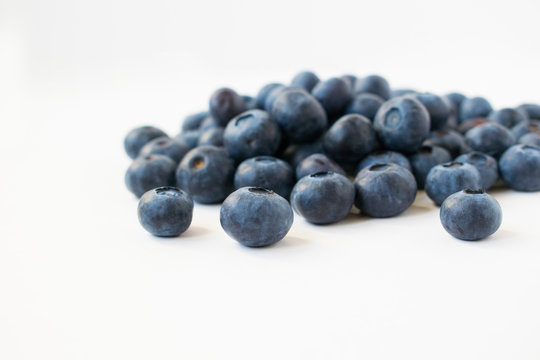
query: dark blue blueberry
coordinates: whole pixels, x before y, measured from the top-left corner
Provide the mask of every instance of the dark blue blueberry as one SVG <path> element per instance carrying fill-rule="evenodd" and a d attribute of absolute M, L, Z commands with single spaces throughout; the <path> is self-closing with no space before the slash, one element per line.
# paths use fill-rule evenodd
<path fill-rule="evenodd" d="M 272 89 L 270 93 L 267 95 L 264 106 L 264 110 L 271 112 L 272 109 L 275 102 L 279 95 L 289 90 L 291 90 L 291 87 L 282 85 L 281 85 Z"/>
<path fill-rule="evenodd" d="M 141 198 L 138 205 L 138 217 L 140 223 L 146 231 L 156 236 L 178 236 L 187 230 L 191 223 L 192 219 L 194 204 L 189 194 L 178 188 L 172 187 L 160 187 L 147 191 Z"/>
<path fill-rule="evenodd" d="M 209 129 L 217 127 L 224 127 L 220 125 L 219 124 L 212 116 L 208 116 L 202 121 L 198 130 L 202 133 L 203 132 Z"/>
<path fill-rule="evenodd" d="M 283 86 L 285 85 L 278 83 L 269 83 L 261 88 L 258 93 L 256 97 L 256 100 L 257 108 L 262 109 L 266 108 L 265 107 L 266 98 L 267 98 L 271 91 L 278 87 Z"/>
<path fill-rule="evenodd" d="M 440 209 L 440 217 L 442 225 L 448 233 L 458 239 L 471 241 L 483 239 L 495 233 L 500 226 L 502 221 L 502 210 L 495 198 L 487 194 L 481 190 L 464 190 L 451 195 L 445 200 Z"/>
<path fill-rule="evenodd" d="M 346 108 L 345 113 L 348 114 L 360 114 L 373 121 L 378 110 L 381 107 L 385 100 L 379 96 L 373 94 L 366 93 L 357 95 L 351 100 Z"/>
<path fill-rule="evenodd" d="M 282 197 L 288 199 L 292 189 L 295 184 L 296 180 L 295 174 L 291 166 L 285 161 L 269 156 L 260 156 L 245 160 L 237 167 L 234 177 L 234 185 L 236 189 L 248 186 L 260 187 L 272 190 Z"/>
<path fill-rule="evenodd" d="M 167 136 L 156 138 L 147 143 L 139 152 L 139 156 L 145 156 L 154 154 L 158 154 L 167 156 L 177 163 L 179 163 L 181 160 L 190 149 L 189 145 L 183 141 L 179 139 L 172 139 Z"/>
<path fill-rule="evenodd" d="M 485 98 L 479 97 L 475 97 L 471 98 L 467 98 L 463 100 L 460 106 L 459 119 L 460 123 L 470 119 L 481 118 L 485 118 L 491 113 L 493 109 L 491 105 Z"/>
<path fill-rule="evenodd" d="M 280 146 L 281 138 L 281 131 L 277 123 L 271 118 L 267 112 L 260 110 L 251 110 L 239 115 L 230 121 L 225 129 L 224 136 L 224 146 L 232 157 L 238 161 L 260 155 L 274 155 Z"/>
<path fill-rule="evenodd" d="M 496 159 L 486 154 L 479 152 L 472 152 L 465 154 L 463 154 L 456 158 L 455 161 L 470 164 L 477 168 L 481 176 L 482 184 L 482 188 L 486 190 L 490 189 L 497 180 L 499 172 L 498 169 L 498 165 Z"/>
<path fill-rule="evenodd" d="M 157 155 L 140 156 L 135 159 L 125 173 L 125 183 L 127 187 L 135 196 L 140 197 L 147 191 L 162 186 L 173 186 L 175 183 L 174 173 L 176 168 L 176 163 L 167 156 L 156 154 Z"/>
<path fill-rule="evenodd" d="M 430 137 L 422 144 L 429 146 L 439 146 L 445 148 L 450 154 L 453 158 L 465 152 L 470 151 L 470 147 L 466 143 L 464 136 L 458 132 L 453 130 L 439 130 L 431 132 Z"/>
<path fill-rule="evenodd" d="M 391 90 L 391 94 L 390 98 L 399 97 L 407 95 L 414 95 L 419 93 L 419 92 L 413 89 L 403 88 L 399 89 L 397 89 Z"/>
<path fill-rule="evenodd" d="M 458 126 L 457 130 L 462 134 L 466 134 L 469 130 L 473 128 L 484 124 L 488 122 L 488 118 L 473 118 L 475 119 L 470 119 L 465 121 Z"/>
<path fill-rule="evenodd" d="M 518 191 L 524 191 L 531 192 L 540 190 L 540 148 L 529 145 L 519 144 L 511 147 L 503 154 L 499 160 L 499 167 L 501 176 L 505 183 L 511 188 Z"/>
<path fill-rule="evenodd" d="M 243 245 L 249 247 L 261 247 L 271 245 L 283 239 L 291 228 L 294 217 L 293 212 L 287 200 L 270 190 L 257 187 L 244 187 L 230 194 L 223 203 L 220 210 L 220 223 L 225 232 L 232 238 L 236 240 Z"/>
<path fill-rule="evenodd" d="M 523 104 L 517 107 L 518 110 L 522 110 L 527 116 L 529 119 L 534 120 L 539 120 L 540 122 L 540 105 L 538 104 Z"/>
<path fill-rule="evenodd" d="M 209 116 L 208 111 L 204 111 L 196 113 L 186 116 L 183 121 L 181 127 L 182 132 L 184 132 L 194 130 L 198 130 L 203 120 Z"/>
<path fill-rule="evenodd" d="M 396 164 L 403 167 L 412 172 L 412 168 L 410 162 L 405 156 L 400 153 L 391 151 L 377 151 L 370 154 L 363 159 L 358 165 L 356 172 L 356 174 L 365 168 L 371 165 L 378 163 L 391 163 Z"/>
<path fill-rule="evenodd" d="M 456 92 L 452 92 L 445 95 L 445 96 L 449 101 L 456 114 L 459 114 L 460 107 L 462 102 L 466 99 L 466 96 L 460 93 Z"/>
<path fill-rule="evenodd" d="M 230 119 L 247 110 L 247 108 L 244 99 L 233 90 L 228 88 L 222 88 L 215 91 L 211 96 L 209 103 L 209 111 L 219 126 L 226 126 Z"/>
<path fill-rule="evenodd" d="M 325 134 L 323 138 L 323 147 L 326 153 L 332 158 L 339 162 L 353 163 L 357 164 L 363 157 L 374 150 L 376 143 L 376 137 L 371 121 L 365 117 L 357 114 L 350 114 L 342 117 L 331 126 Z"/>
<path fill-rule="evenodd" d="M 302 88 L 308 92 L 311 92 L 314 87 L 320 82 L 320 80 L 316 74 L 310 71 L 303 71 L 294 76 L 294 77 L 291 82 L 292 87 L 293 86 L 297 86 L 301 88 Z"/>
<path fill-rule="evenodd" d="M 406 153 L 413 153 L 421 146 L 424 140 L 428 137 L 430 128 L 430 120 L 429 115 L 425 107 L 417 100 L 408 96 L 403 97 L 393 98 L 383 104 L 377 113 L 374 123 L 374 127 L 380 141 L 386 149 Z"/>
<path fill-rule="evenodd" d="M 524 135 L 531 132 L 536 132 L 540 131 L 540 121 L 534 120 L 528 120 L 530 121 L 525 121 L 513 127 L 511 130 L 514 135 L 516 139 L 519 139 Z"/>
<path fill-rule="evenodd" d="M 349 214 L 355 199 L 355 188 L 352 182 L 344 176 L 333 172 L 320 172 L 303 177 L 296 183 L 291 194 L 291 204 L 294 211 L 309 222 L 316 224 L 329 224 L 338 222 L 344 218 Z"/>
<path fill-rule="evenodd" d="M 417 189 L 417 185 L 412 173 L 403 167 L 395 164 L 384 164 L 378 163 L 365 168 L 359 172 L 355 179 L 356 198 L 355 203 L 362 213 L 375 218 L 382 218 L 395 216 L 401 213 L 410 207 L 415 200 Z"/>
<path fill-rule="evenodd" d="M 356 83 L 358 81 L 358 77 L 354 76 L 356 75 L 348 74 L 346 74 L 339 77 L 343 80 L 348 84 L 351 94 L 355 95 Z"/>
<path fill-rule="evenodd" d="M 346 176 L 345 171 L 334 161 L 325 155 L 323 154 L 317 153 L 309 156 L 304 159 L 297 165 L 296 170 L 296 178 L 300 179 L 303 177 L 314 173 L 330 171 Z"/>
<path fill-rule="evenodd" d="M 451 105 L 449 101 L 445 98 L 431 93 L 422 93 L 414 95 L 417 100 L 421 102 L 429 113 L 431 122 L 431 130 L 439 130 L 445 128 L 447 124 L 449 118 L 452 114 L 453 110 Z"/>
<path fill-rule="evenodd" d="M 424 145 L 415 153 L 410 156 L 409 159 L 412 169 L 414 175 L 419 189 L 423 189 L 425 184 L 426 178 L 429 172 L 434 166 L 451 161 L 453 156 L 445 149 L 438 146 Z"/>
<path fill-rule="evenodd" d="M 224 147 L 224 127 L 212 127 L 204 131 L 202 131 L 198 139 L 198 146 L 207 145 L 211 145 L 220 147 Z"/>
<path fill-rule="evenodd" d="M 176 179 L 178 186 L 188 192 L 196 202 L 203 203 L 217 203 L 222 201 L 225 197 L 229 195 L 233 188 L 233 178 L 235 169 L 234 162 L 225 149 L 209 145 L 205 145 L 190 150 L 185 156 L 176 171 Z"/>
<path fill-rule="evenodd" d="M 312 89 L 312 94 L 319 102 L 323 107 L 329 118 L 332 118 L 343 114 L 347 105 L 352 97 L 351 90 L 347 82 L 340 78 L 331 78 L 325 81 L 320 82 Z"/>
<path fill-rule="evenodd" d="M 287 135 L 292 143 L 308 143 L 313 141 L 321 136 L 327 128 L 327 117 L 325 111 L 316 99 L 304 91 L 296 90 L 290 90 L 282 93 L 276 100 L 272 108 L 271 115 L 276 120 Z"/>
<path fill-rule="evenodd" d="M 199 130 L 187 130 L 189 131 L 182 132 L 175 137 L 175 139 L 179 141 L 184 143 L 191 149 L 197 146 L 200 134 L 201 134 Z"/>
<path fill-rule="evenodd" d="M 489 114 L 488 119 L 490 121 L 495 122 L 507 128 L 511 129 L 516 125 L 524 121 L 528 120 L 528 117 L 519 111 L 515 109 L 511 108 L 504 108 L 499 110 L 494 111 Z"/>
<path fill-rule="evenodd" d="M 291 145 L 285 150 L 283 154 L 283 158 L 288 162 L 295 168 L 299 163 L 307 157 L 313 154 L 318 153 L 324 153 L 322 141 L 322 137 L 311 143 Z"/>
<path fill-rule="evenodd" d="M 453 161 L 443 164 L 437 165 L 430 170 L 426 179 L 425 188 L 427 194 L 439 207 L 448 196 L 464 189 L 482 189 L 482 181 L 480 173 L 474 166 L 470 164 Z"/>
<path fill-rule="evenodd" d="M 371 75 L 363 78 L 358 79 L 356 83 L 356 94 L 365 93 L 369 93 L 377 95 L 381 97 L 386 100 L 391 97 L 391 90 L 387 80 L 379 75 Z"/>
<path fill-rule="evenodd" d="M 538 147 L 540 147 L 540 131 L 536 131 L 538 132 L 532 132 L 524 135 L 520 138 L 518 142 L 521 144 L 530 145 Z"/>
<path fill-rule="evenodd" d="M 497 157 L 501 155 L 506 149 L 515 144 L 516 140 L 514 134 L 508 129 L 503 126 L 496 123 L 492 123 L 488 122 L 488 123 L 475 127 L 468 131 L 465 135 L 467 143 L 473 150 L 485 153 L 492 156 Z"/>
<path fill-rule="evenodd" d="M 257 105 L 257 99 L 254 97 L 247 95 L 243 95 L 240 97 L 242 97 L 244 101 L 246 106 L 246 110 L 253 110 L 258 108 Z"/>
<path fill-rule="evenodd" d="M 137 157 L 141 148 L 145 145 L 150 141 L 158 137 L 167 136 L 167 134 L 161 130 L 157 128 L 150 126 L 142 126 L 144 127 L 139 127 L 132 130 L 127 134 L 124 140 L 124 147 L 126 152 L 129 157 L 133 159 Z"/>

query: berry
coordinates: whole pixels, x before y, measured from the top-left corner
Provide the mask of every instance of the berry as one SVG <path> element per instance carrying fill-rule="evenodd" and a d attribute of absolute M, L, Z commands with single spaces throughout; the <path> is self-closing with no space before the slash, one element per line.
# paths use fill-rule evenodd
<path fill-rule="evenodd" d="M 526 191 L 531 192 L 540 190 L 540 148 L 529 145 L 519 144 L 511 147 L 504 153 L 499 160 L 499 167 L 501 176 L 505 183 L 512 189 L 519 191 Z"/>
<path fill-rule="evenodd" d="M 485 124 L 475 127 L 468 131 L 465 135 L 466 142 L 473 150 L 485 153 L 492 156 L 497 157 L 501 155 L 506 149 L 513 145 L 516 141 L 514 134 L 510 130 L 499 124 L 490 122 Z"/>
<path fill-rule="evenodd" d="M 461 155 L 454 160 L 458 162 L 467 163 L 473 165 L 479 172 L 481 176 L 482 183 L 482 187 L 485 191 L 491 188 L 498 178 L 498 167 L 496 159 L 486 154 L 479 152 L 472 152 L 465 154 Z"/>
<path fill-rule="evenodd" d="M 412 172 L 414 175 L 419 189 L 424 189 L 426 178 L 430 170 L 436 165 L 448 162 L 452 160 L 450 153 L 444 148 L 437 146 L 424 145 L 419 150 L 419 151 L 409 157 L 409 160 L 412 167 Z"/>
<path fill-rule="evenodd" d="M 247 108 L 244 99 L 233 90 L 228 88 L 222 88 L 215 91 L 211 96 L 209 103 L 209 112 L 219 126 L 226 126 L 230 119 L 247 110 Z"/>
<path fill-rule="evenodd" d="M 127 134 L 124 140 L 124 147 L 127 154 L 131 159 L 135 159 L 138 155 L 143 146 L 153 139 L 168 135 L 160 129 L 150 126 L 142 126 L 144 127 L 139 127 L 132 130 Z"/>
<path fill-rule="evenodd" d="M 447 124 L 449 118 L 452 114 L 453 109 L 451 104 L 446 98 L 430 93 L 420 93 L 413 96 L 424 105 L 430 116 L 431 124 L 431 130 L 437 130 L 445 128 Z"/>
<path fill-rule="evenodd" d="M 184 132 L 192 130 L 198 130 L 203 120 L 209 116 L 207 115 L 209 115 L 207 111 L 204 111 L 196 113 L 186 116 L 183 121 L 181 127 L 182 132 Z"/>
<path fill-rule="evenodd" d="M 244 161 L 237 167 L 234 177 L 234 185 L 236 189 L 248 186 L 260 187 L 272 190 L 282 197 L 288 199 L 296 180 L 295 174 L 291 166 L 284 161 L 270 156 L 258 156 Z"/>
<path fill-rule="evenodd" d="M 385 100 L 382 98 L 380 96 L 368 93 L 364 93 L 355 96 L 349 103 L 346 108 L 345 111 L 346 114 L 357 114 L 362 115 L 369 119 L 369 120 L 373 121 L 378 110 L 381 107 Z"/>
<path fill-rule="evenodd" d="M 410 162 L 405 156 L 400 153 L 391 151 L 377 151 L 370 154 L 363 159 L 359 164 L 356 170 L 356 174 L 365 168 L 371 165 L 378 163 L 392 163 L 403 167 L 412 172 L 412 168 Z"/>
<path fill-rule="evenodd" d="M 518 110 L 511 108 L 504 108 L 499 110 L 493 111 L 489 114 L 488 119 L 490 121 L 495 122 L 505 127 L 510 129 L 523 121 L 527 121 L 529 117 Z"/>
<path fill-rule="evenodd" d="M 351 90 L 347 82 L 340 78 L 331 78 L 325 81 L 320 82 L 315 86 L 311 92 L 313 96 L 317 99 L 324 109 L 329 119 L 330 118 L 334 118 L 342 115 L 352 96 Z"/>
<path fill-rule="evenodd" d="M 454 161 L 435 166 L 430 171 L 426 179 L 425 188 L 427 194 L 430 199 L 434 201 L 436 205 L 440 206 L 446 198 L 452 194 L 462 190 L 470 188 L 475 189 L 480 189 L 482 185 L 481 175 L 477 169 L 472 165 Z"/>
<path fill-rule="evenodd" d="M 302 88 L 308 92 L 311 92 L 312 90 L 320 81 L 316 74 L 310 71 L 304 71 L 299 73 L 293 78 L 291 82 L 291 86 L 296 86 Z"/>
<path fill-rule="evenodd" d="M 391 97 L 391 90 L 387 80 L 381 76 L 375 75 L 371 75 L 360 79 L 356 83 L 356 94 L 369 93 L 377 95 L 386 100 Z"/>
<path fill-rule="evenodd" d="M 351 162 L 356 164 L 366 155 L 375 149 L 376 141 L 376 136 L 371 122 L 366 118 L 357 114 L 350 114 L 342 117 L 331 126 L 325 134 L 323 138 L 323 147 L 325 152 L 332 158 L 339 162 Z"/>
<path fill-rule="evenodd" d="M 461 102 L 459 115 L 459 119 L 460 123 L 470 119 L 479 118 L 484 118 L 488 116 L 493 110 L 491 105 L 485 98 L 479 97 L 474 97 L 465 99 Z"/>
<path fill-rule="evenodd" d="M 189 145 L 183 141 L 179 139 L 172 139 L 167 136 L 161 136 L 163 137 L 156 138 L 147 143 L 139 152 L 139 156 L 145 156 L 149 155 L 156 154 L 164 155 L 170 158 L 178 164 L 184 156 L 190 149 Z"/>
<path fill-rule="evenodd" d="M 125 183 L 128 189 L 137 197 L 141 197 L 146 191 L 162 186 L 171 186 L 175 184 L 174 173 L 176 168 L 176 164 L 173 160 L 166 156 L 157 154 L 153 154 L 153 155 L 141 156 L 134 160 L 125 173 Z"/>
<path fill-rule="evenodd" d="M 296 177 L 298 180 L 305 176 L 315 173 L 329 171 L 337 173 L 346 176 L 345 171 L 334 161 L 325 155 L 323 154 L 317 153 L 309 156 L 304 159 L 297 165 L 296 170 Z"/>

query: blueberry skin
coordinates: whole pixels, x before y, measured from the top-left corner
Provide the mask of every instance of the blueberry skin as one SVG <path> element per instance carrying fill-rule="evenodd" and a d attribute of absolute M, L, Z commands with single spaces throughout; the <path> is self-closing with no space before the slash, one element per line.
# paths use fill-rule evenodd
<path fill-rule="evenodd" d="M 225 129 L 222 127 L 213 127 L 201 132 L 200 137 L 199 135 L 197 146 L 207 145 L 211 145 L 219 147 L 224 147 L 224 133 Z"/>
<path fill-rule="evenodd" d="M 278 123 L 289 138 L 292 143 L 308 143 L 318 138 L 323 134 L 327 127 L 328 122 L 326 114 L 323 108 L 316 99 L 304 91 L 296 90 L 290 90 L 282 93 L 276 100 L 272 108 L 271 115 Z"/>
<path fill-rule="evenodd" d="M 246 110 L 253 110 L 258 108 L 257 105 L 257 99 L 254 97 L 247 95 L 243 95 L 241 96 L 244 101 L 246 106 Z"/>
<path fill-rule="evenodd" d="M 139 152 L 139 156 L 145 156 L 154 154 L 158 154 L 167 156 L 178 164 L 185 155 L 190 149 L 189 145 L 183 141 L 179 139 L 172 139 L 167 136 L 156 138 L 147 143 Z"/>
<path fill-rule="evenodd" d="M 160 187 L 148 191 L 144 193 L 139 202 L 137 211 L 139 221 L 145 230 L 156 236 L 165 236 L 167 237 L 180 235 L 188 229 L 192 221 L 193 210 L 194 206 L 193 200 L 189 194 L 176 187 Z"/>
<path fill-rule="evenodd" d="M 294 211 L 299 215 L 303 217 L 309 222 L 315 224 L 329 224 L 338 222 L 343 219 L 349 214 L 355 199 L 355 188 L 352 182 L 344 176 L 333 172 L 320 172 L 303 177 L 296 183 L 291 194 L 291 204 Z"/>
<path fill-rule="evenodd" d="M 186 116 L 183 121 L 181 127 L 182 132 L 193 130 L 198 130 L 203 120 L 209 116 L 208 111 L 204 111 L 196 113 Z"/>
<path fill-rule="evenodd" d="M 405 156 L 400 153 L 391 151 L 377 151 L 372 153 L 367 156 L 359 163 L 357 168 L 356 173 L 357 174 L 363 169 L 371 165 L 378 163 L 390 163 L 398 165 L 403 167 L 412 172 L 412 168 L 409 160 Z"/>
<path fill-rule="evenodd" d="M 385 100 L 379 96 L 373 94 L 365 93 L 357 95 L 350 101 L 345 110 L 345 114 L 360 114 L 373 121 L 378 110 L 381 107 Z"/>
<path fill-rule="evenodd" d="M 440 220 L 445 230 L 451 235 L 458 239 L 472 241 L 483 239 L 491 235 L 497 231 L 502 222 L 502 211 L 498 202 L 491 196 L 480 190 L 463 190 L 448 197 L 441 206 L 440 213 Z"/>
<path fill-rule="evenodd" d="M 259 155 L 274 155 L 280 146 L 281 138 L 281 131 L 277 123 L 271 118 L 267 112 L 260 110 L 250 110 L 239 115 L 231 120 L 225 129 L 224 136 L 224 145 L 228 152 L 235 160 L 239 161 Z"/>
<path fill-rule="evenodd" d="M 235 169 L 233 160 L 224 148 L 208 145 L 204 145 L 190 150 L 183 159 L 176 170 L 176 179 L 178 186 L 189 193 L 196 202 L 207 204 L 219 203 L 230 194 L 233 189 L 233 178 Z"/>
<path fill-rule="evenodd" d="M 411 206 L 415 199 L 417 190 L 417 185 L 412 173 L 403 167 L 395 164 L 382 164 L 378 163 L 365 168 L 357 175 L 354 182 L 356 192 L 355 205 L 366 215 L 377 218 L 382 218 L 395 216 L 403 212 Z"/>
<path fill-rule="evenodd" d="M 516 139 L 513 133 L 503 126 L 496 123 L 491 123 L 489 122 L 473 128 L 466 133 L 465 136 L 467 143 L 473 150 L 485 153 L 498 158 L 504 151 L 515 143 Z"/>
<path fill-rule="evenodd" d="M 284 86 L 283 84 L 277 83 L 269 83 L 262 87 L 257 94 L 256 99 L 257 108 L 262 109 L 264 109 L 265 104 L 267 96 L 269 95 L 271 91 L 280 86 Z"/>
<path fill-rule="evenodd" d="M 320 80 L 316 74 L 310 71 L 303 71 L 295 75 L 291 82 L 292 87 L 293 86 L 297 86 L 301 88 L 302 88 L 308 92 L 311 92 L 314 87 L 320 82 Z"/>
<path fill-rule="evenodd" d="M 203 120 L 200 125 L 198 130 L 202 133 L 202 132 L 212 128 L 219 127 L 223 127 L 211 116 L 209 116 L 204 119 Z"/>
<path fill-rule="evenodd" d="M 135 159 L 138 155 L 143 146 L 147 144 L 150 141 L 158 137 L 167 136 L 167 134 L 161 130 L 157 128 L 150 126 L 144 126 L 133 129 L 126 136 L 124 140 L 124 147 L 127 154 L 131 159 Z"/>
<path fill-rule="evenodd" d="M 529 133 L 524 135 L 519 139 L 518 143 L 528 145 L 539 147 L 540 147 L 540 131 L 537 132 L 532 133 Z"/>
<path fill-rule="evenodd" d="M 425 188 L 428 197 L 439 207 L 448 196 L 464 189 L 482 189 L 482 181 L 481 176 L 477 168 L 470 164 L 453 161 L 437 165 L 430 170 L 426 179 Z"/>
<path fill-rule="evenodd" d="M 341 166 L 331 159 L 323 154 L 317 153 L 311 155 L 307 157 L 298 164 L 296 168 L 296 177 L 298 180 L 305 176 L 315 173 L 329 171 L 337 173 L 346 176 L 346 173 Z"/>
<path fill-rule="evenodd" d="M 429 172 L 434 166 L 451 161 L 453 156 L 444 148 L 437 146 L 424 145 L 419 150 L 419 151 L 409 157 L 409 159 L 412 169 L 412 173 L 414 174 L 419 190 L 424 188 L 426 179 Z"/>
<path fill-rule="evenodd" d="M 486 118 L 493 110 L 491 105 L 485 98 L 479 97 L 475 97 L 469 98 L 463 100 L 460 106 L 459 118 L 459 122 L 461 123 L 467 120 L 477 118 Z"/>
<path fill-rule="evenodd" d="M 142 196 L 146 191 L 163 186 L 173 186 L 175 183 L 174 173 L 176 168 L 176 163 L 171 159 L 164 155 L 155 154 L 153 155 L 141 156 L 136 158 L 129 167 L 125 174 L 125 183 L 128 189 L 138 198 Z"/>
<path fill-rule="evenodd" d="M 487 190 L 491 188 L 497 180 L 499 176 L 498 164 L 496 159 L 486 154 L 479 152 L 468 152 L 470 153 L 462 154 L 454 160 L 458 162 L 467 163 L 473 165 L 479 172 L 481 177 L 482 185 L 481 189 Z"/>
<path fill-rule="evenodd" d="M 295 173 L 290 165 L 284 161 L 270 156 L 259 156 L 243 161 L 237 168 L 234 177 L 234 183 L 235 189 L 250 186 L 265 188 L 273 191 L 284 198 L 288 199 L 296 181 Z"/>
<path fill-rule="evenodd" d="M 413 96 L 424 105 L 430 116 L 431 124 L 431 130 L 437 130 L 445 128 L 447 124 L 449 118 L 452 114 L 453 109 L 450 103 L 446 98 L 430 93 L 420 93 Z"/>
<path fill-rule="evenodd" d="M 521 112 L 515 109 L 511 108 L 504 108 L 499 110 L 493 111 L 488 115 L 488 120 L 499 124 L 505 127 L 510 129 L 516 125 L 524 121 L 528 120 L 528 117 Z"/>
<path fill-rule="evenodd" d="M 505 183 L 512 189 L 519 191 L 531 192 L 540 190 L 540 148 L 529 145 L 519 144 L 511 147 L 503 154 L 499 160 L 499 167 L 501 176 Z"/>
<path fill-rule="evenodd" d="M 366 155 L 374 150 L 376 143 L 376 136 L 371 121 L 363 116 L 356 114 L 350 114 L 342 117 L 330 127 L 323 137 L 323 147 L 325 152 L 333 159 L 339 162 L 357 163 Z"/>
<path fill-rule="evenodd" d="M 430 146 L 437 146 L 445 148 L 450 154 L 453 158 L 465 152 L 471 151 L 470 147 L 466 143 L 464 136 L 455 130 L 440 130 L 431 132 L 430 137 L 424 141 L 423 145 Z"/>
<path fill-rule="evenodd" d="M 467 132 L 473 128 L 484 124 L 490 121 L 486 118 L 473 118 L 475 119 L 470 119 L 465 121 L 460 124 L 459 125 L 457 130 L 462 134 L 466 134 Z"/>
<path fill-rule="evenodd" d="M 466 96 L 458 92 L 452 92 L 447 94 L 444 96 L 448 99 L 456 114 L 459 114 L 460 107 L 462 102 L 467 98 Z"/>
<path fill-rule="evenodd" d="M 228 88 L 220 88 L 211 95 L 209 103 L 209 112 L 219 126 L 226 126 L 230 119 L 247 110 L 247 108 L 244 99 L 233 90 Z"/>
<path fill-rule="evenodd" d="M 419 93 L 419 92 L 413 89 L 403 88 L 401 89 L 395 89 L 391 90 L 391 97 L 389 98 L 399 97 L 407 95 L 414 95 Z"/>
<path fill-rule="evenodd" d="M 342 75 L 340 78 L 346 82 L 349 87 L 351 94 L 353 94 L 355 93 L 356 85 L 357 80 L 358 82 L 358 77 L 354 75 L 350 74 L 344 74 L 346 75 Z"/>
<path fill-rule="evenodd" d="M 387 80 L 379 75 L 371 75 L 366 77 L 358 79 L 356 83 L 356 94 L 369 93 L 377 95 L 381 97 L 386 100 L 390 99 L 391 95 L 391 90 Z"/>
<path fill-rule="evenodd" d="M 269 112 L 272 110 L 274 102 L 275 102 L 279 95 L 288 90 L 290 90 L 290 87 L 282 85 L 281 85 L 272 89 L 266 97 L 263 109 Z"/>
<path fill-rule="evenodd" d="M 522 111 L 526 114 L 529 119 L 534 120 L 540 120 L 540 105 L 538 104 L 523 104 L 517 107 L 517 109 Z"/>
<path fill-rule="evenodd" d="M 425 107 L 417 100 L 411 97 L 406 96 L 391 99 L 384 103 L 376 114 L 374 125 L 375 130 L 380 141 L 386 149 L 404 153 L 413 153 L 419 148 L 424 140 L 429 136 L 430 124 L 430 120 L 429 115 Z"/>
<path fill-rule="evenodd" d="M 295 169 L 299 163 L 307 157 L 313 154 L 318 153 L 324 154 L 322 139 L 322 137 L 311 143 L 299 144 L 295 145 L 291 145 L 284 151 L 283 155 L 283 159 L 290 163 Z"/>
<path fill-rule="evenodd" d="M 340 78 L 336 78 L 334 77 L 322 82 L 319 82 L 313 89 L 311 93 L 317 99 L 324 109 L 328 117 L 330 118 L 342 115 L 352 96 L 351 90 L 347 82 Z"/>
<path fill-rule="evenodd" d="M 540 121 L 534 120 L 528 120 L 530 121 L 525 121 L 513 127 L 511 130 L 514 135 L 516 139 L 519 139 L 524 135 L 531 132 L 536 132 L 540 131 Z"/>
<path fill-rule="evenodd" d="M 220 223 L 225 232 L 232 238 L 236 240 L 243 245 L 249 247 L 262 247 L 271 245 L 283 239 L 290 229 L 292 225 L 294 217 L 293 212 L 287 200 L 270 190 L 256 187 L 245 187 L 235 191 L 226 198 L 221 207 L 220 212 Z"/>
<path fill-rule="evenodd" d="M 194 148 L 197 146 L 198 142 L 201 132 L 198 130 L 187 130 L 189 131 L 182 132 L 175 137 L 175 139 L 186 144 L 190 149 Z"/>

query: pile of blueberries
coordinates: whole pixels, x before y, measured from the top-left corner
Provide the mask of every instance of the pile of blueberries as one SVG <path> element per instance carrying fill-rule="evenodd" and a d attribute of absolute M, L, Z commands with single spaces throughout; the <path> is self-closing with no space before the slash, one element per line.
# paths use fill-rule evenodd
<path fill-rule="evenodd" d="M 188 228 L 192 219 L 194 202 L 208 204 L 221 203 L 220 222 L 226 233 L 244 245 L 254 247 L 271 245 L 285 237 L 293 222 L 293 210 L 312 224 L 332 224 L 344 219 L 355 206 L 364 215 L 376 218 L 396 217 L 410 207 L 419 189 L 423 189 L 440 209 L 442 226 L 454 237 L 465 240 L 478 240 L 493 234 L 501 225 L 502 215 L 498 202 L 485 192 L 497 183 L 518 191 L 540 191 L 540 105 L 528 104 L 495 110 L 485 98 L 452 93 L 443 96 L 406 89 L 392 89 L 383 77 L 375 75 L 360 77 L 346 75 L 321 81 L 313 72 L 305 71 L 296 75 L 289 85 L 271 83 L 263 86 L 255 97 L 243 96 L 228 88 L 220 88 L 211 95 L 208 110 L 185 117 L 179 134 L 173 138 L 157 128 L 150 126 L 135 128 L 126 137 L 124 143 L 127 154 L 134 160 L 124 176 L 128 189 L 139 198 L 138 215 L 143 228 L 157 236 L 177 236 Z"/>

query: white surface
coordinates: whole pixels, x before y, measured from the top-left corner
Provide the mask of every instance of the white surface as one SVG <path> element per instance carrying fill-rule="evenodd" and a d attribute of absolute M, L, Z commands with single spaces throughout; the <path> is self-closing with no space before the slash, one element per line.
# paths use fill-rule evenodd
<path fill-rule="evenodd" d="M 346 73 L 386 75 L 393 86 L 409 86 L 441 93 L 455 89 L 486 96 L 498 107 L 540 100 L 540 53 L 537 20 L 540 2 L 523 0 L 506 3 L 458 1 L 447 3 L 420 1 L 367 3 L 274 1 L 176 2 L 68 1 L 0 1 L 0 117 L 2 158 L 0 216 L 0 359 L 491 359 L 538 360 L 540 356 L 540 231 L 538 216 L 539 193 L 495 192 L 505 214 L 501 230 L 489 240 L 473 243 L 452 239 L 439 224 L 438 212 L 422 193 L 413 207 L 400 217 L 382 220 L 351 217 L 340 225 L 313 227 L 297 217 L 287 238 L 271 249 L 244 249 L 226 236 L 218 224 L 218 206 L 196 206 L 192 228 L 179 239 L 157 239 L 146 234 L 136 221 L 136 200 L 124 189 L 123 174 L 129 162 L 122 149 L 123 135 L 136 124 L 155 124 L 175 134 L 182 116 L 205 107 L 211 91 L 226 84 L 251 94 L 268 81 L 288 81 L 296 71 L 309 67 L 324 77 Z"/>

